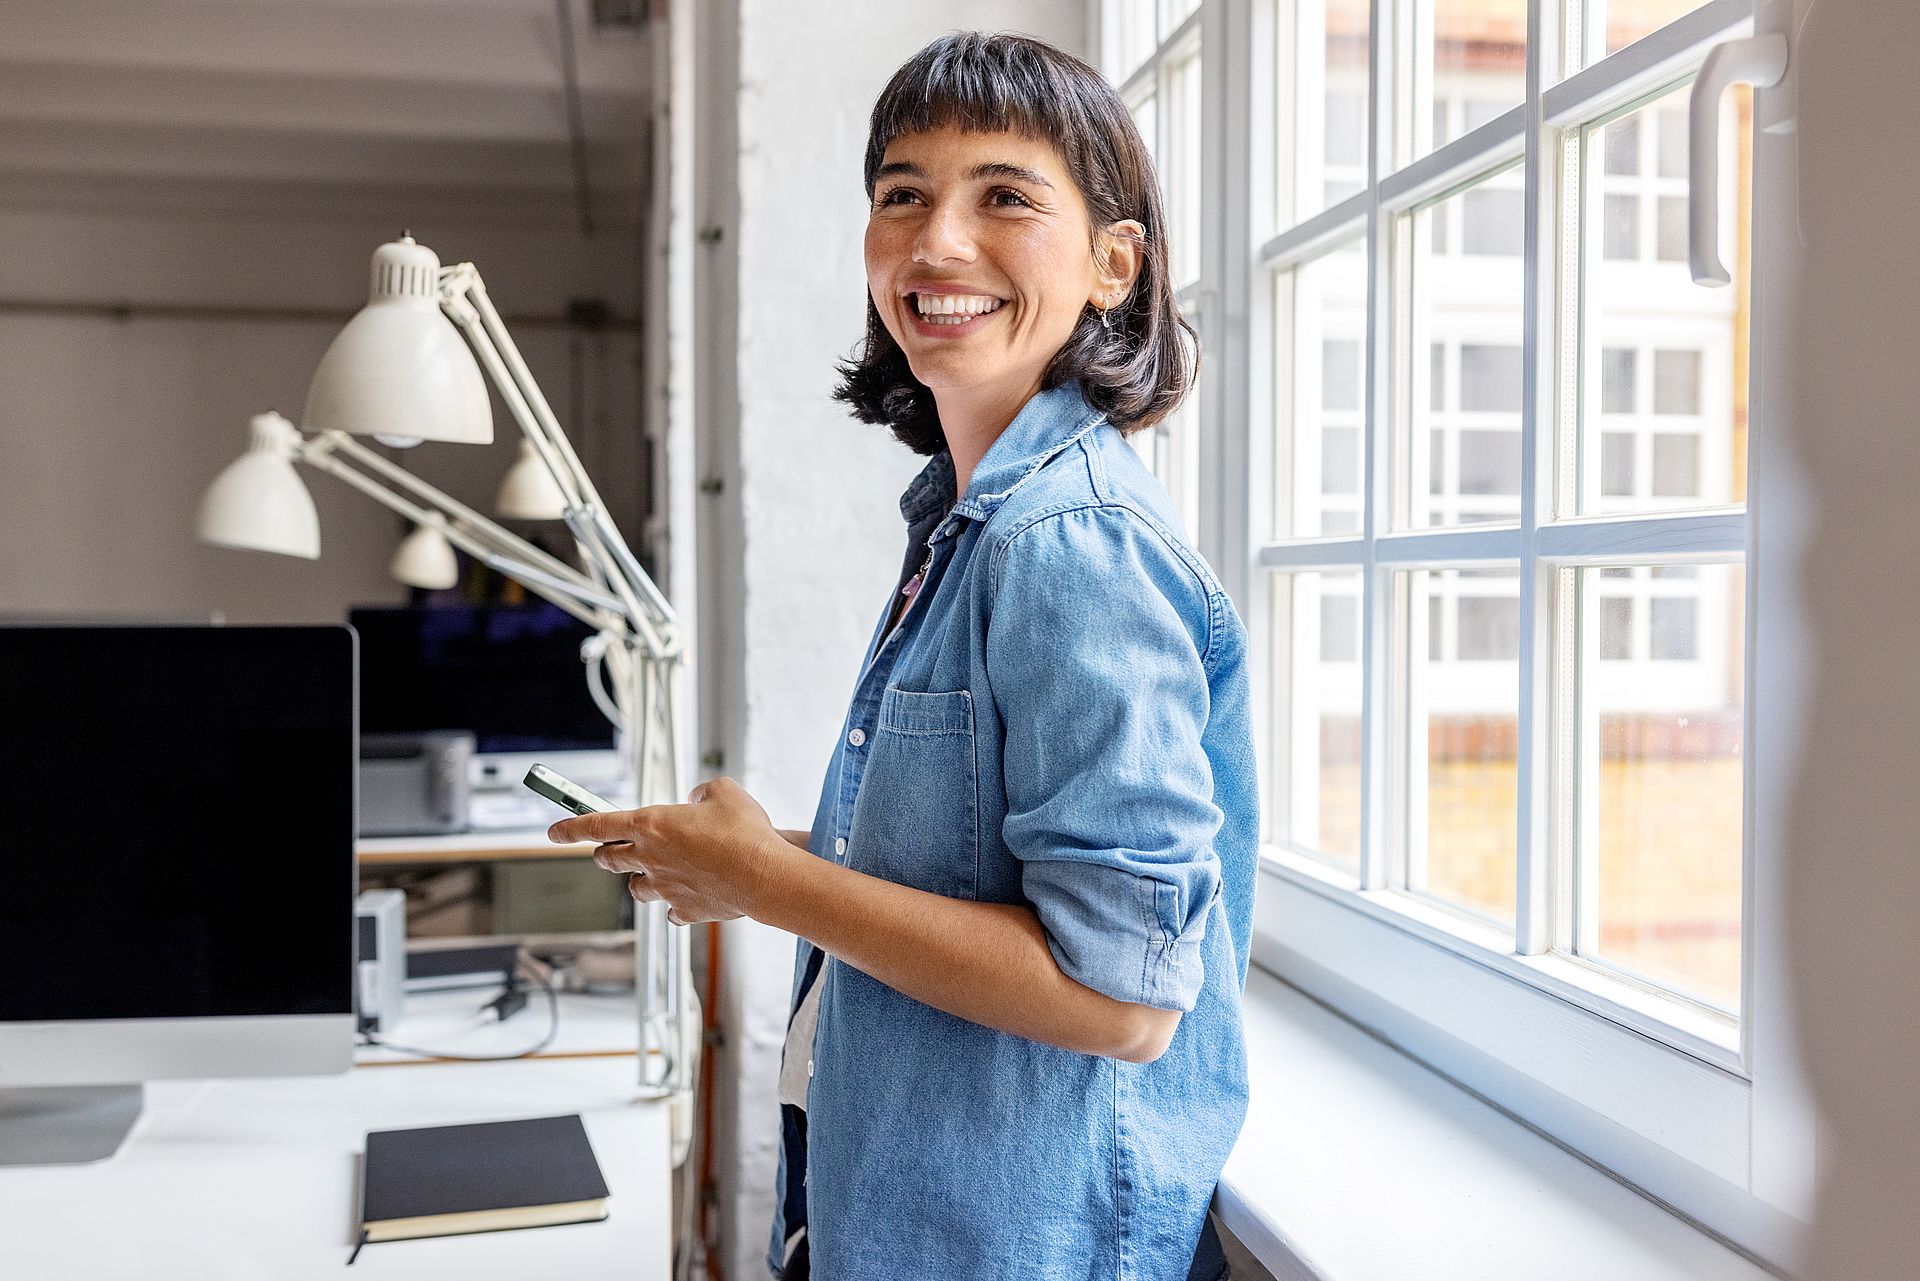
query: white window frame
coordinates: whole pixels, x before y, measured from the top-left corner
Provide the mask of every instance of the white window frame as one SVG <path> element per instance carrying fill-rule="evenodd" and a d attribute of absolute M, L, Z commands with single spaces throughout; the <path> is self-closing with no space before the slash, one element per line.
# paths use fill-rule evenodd
<path fill-rule="evenodd" d="M 1298 851 L 1264 846 L 1256 907 L 1254 960 L 1751 1256 L 1786 1267 L 1810 1211 L 1815 1132 L 1790 1024 L 1783 917 L 1785 831 L 1776 797 L 1786 793 L 1788 742 L 1766 713 L 1780 680 L 1798 681 L 1794 643 L 1762 603 L 1783 569 L 1767 562 L 1759 514 L 1786 476 L 1771 454 L 1756 354 L 1751 379 L 1747 506 L 1674 515 L 1542 519 L 1568 507 L 1551 451 L 1573 446 L 1558 400 L 1562 359 L 1582 341 L 1578 320 L 1559 305 L 1579 279 L 1557 247 L 1578 228 L 1574 211 L 1561 209 L 1572 128 L 1690 76 L 1713 46 L 1748 29 L 1756 0 L 1711 0 L 1630 47 L 1580 70 L 1580 23 L 1599 24 L 1576 0 L 1530 0 L 1528 50 L 1525 103 L 1396 172 L 1384 164 L 1405 124 L 1388 78 L 1410 50 L 1409 0 L 1371 0 L 1368 190 L 1275 234 L 1276 54 L 1295 0 L 1203 0 L 1199 10 L 1204 79 L 1202 276 L 1188 293 L 1207 353 L 1198 390 L 1198 537 L 1249 625 L 1265 789 L 1274 781 L 1273 742 L 1273 570 L 1357 569 L 1375 578 L 1362 621 L 1366 738 L 1360 875 Z M 1547 652 L 1557 583 L 1566 568 L 1640 559 L 1654 545 L 1670 563 L 1744 559 L 1747 575 L 1743 1012 L 1738 1024 L 1621 975 L 1549 951 L 1574 925 L 1550 915 L 1548 885 L 1575 874 L 1559 855 L 1547 803 L 1550 770 L 1568 768 L 1565 745 L 1546 742 L 1566 658 Z M 1387 652 L 1395 570 L 1494 560 L 1521 565 L 1521 689 L 1529 695 L 1519 728 L 1522 769 L 1518 924 L 1513 935 L 1392 888 L 1382 855 L 1395 657 Z M 1390 530 L 1386 454 L 1393 395 L 1393 218 L 1517 156 L 1525 172 L 1525 370 L 1521 516 L 1517 527 Z M 1365 232 L 1369 284 L 1363 536 L 1271 541 L 1274 399 L 1275 274 Z M 1765 304 L 1767 243 L 1783 229 L 1754 226 L 1754 312 Z M 1103 0 L 1090 0 L 1097 49 Z"/>

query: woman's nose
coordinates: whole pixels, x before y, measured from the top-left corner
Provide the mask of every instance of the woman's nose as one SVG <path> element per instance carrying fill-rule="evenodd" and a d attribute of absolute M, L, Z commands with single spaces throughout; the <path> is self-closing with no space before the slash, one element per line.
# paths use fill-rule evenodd
<path fill-rule="evenodd" d="M 952 261 L 971 261 L 974 256 L 973 240 L 964 212 L 947 205 L 939 205 L 930 210 L 915 240 L 913 258 L 916 262 L 931 265 Z"/>

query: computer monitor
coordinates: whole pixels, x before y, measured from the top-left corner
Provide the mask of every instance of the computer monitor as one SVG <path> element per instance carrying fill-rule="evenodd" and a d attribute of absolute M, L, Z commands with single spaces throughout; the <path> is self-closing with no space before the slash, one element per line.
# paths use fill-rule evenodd
<path fill-rule="evenodd" d="M 160 1078 L 312 1074 L 343 1071 L 352 1063 L 356 773 L 356 639 L 346 627 L 0 626 L 0 975 L 0 1164 L 49 1163 L 109 1156 L 139 1110 L 139 1082 Z M 65 1092 L 21 1087 L 108 1087 Z"/>
<path fill-rule="evenodd" d="M 347 619 L 361 639 L 361 730 L 371 734 L 463 729 L 475 734 L 474 787 L 518 787 L 528 767 L 538 760 L 584 783 L 606 783 L 620 770 L 613 727 L 590 693 L 580 647 L 595 631 L 550 603 L 354 608 Z"/>

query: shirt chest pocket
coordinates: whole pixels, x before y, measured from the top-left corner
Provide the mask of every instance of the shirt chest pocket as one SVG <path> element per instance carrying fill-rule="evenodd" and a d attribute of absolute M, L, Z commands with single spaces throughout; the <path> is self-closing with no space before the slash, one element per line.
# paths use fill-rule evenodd
<path fill-rule="evenodd" d="M 915 692 L 889 687 L 883 692 L 850 827 L 848 866 L 869 874 L 948 897 L 972 899 L 978 894 L 979 810 L 973 705 L 969 691 Z"/>

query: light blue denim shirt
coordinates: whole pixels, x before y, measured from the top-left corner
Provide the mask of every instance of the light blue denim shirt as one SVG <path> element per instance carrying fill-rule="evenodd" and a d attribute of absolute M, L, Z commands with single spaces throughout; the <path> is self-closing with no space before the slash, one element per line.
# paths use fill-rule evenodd
<path fill-rule="evenodd" d="M 801 942 L 795 968 L 794 1005 L 816 974 L 822 985 L 804 1127 L 806 1242 L 819 1281 L 948 1281 L 1021 1278 L 1173 1281 L 1218 1275 L 1212 1235 L 1200 1246 L 1208 1203 L 1245 1113 L 1246 1079 L 1239 1002 L 1247 968 L 1257 844 L 1257 794 L 1243 627 L 1224 590 L 1184 538 L 1168 497 L 1123 439 L 1071 383 L 1035 396 L 990 448 L 956 506 L 951 458 L 937 454 L 901 499 L 911 534 L 902 579 L 931 557 L 919 595 L 894 631 L 870 642 L 810 832 L 812 853 L 872 875 L 953 898 L 1031 905 L 1065 974 L 1118 1000 L 1184 1012 L 1169 1050 L 1148 1065 L 1077 1053 L 989 1029 L 923 1005 Z M 785 1144 L 769 1265 L 780 1277 L 788 1251 L 792 1143 Z"/>

